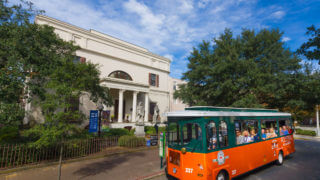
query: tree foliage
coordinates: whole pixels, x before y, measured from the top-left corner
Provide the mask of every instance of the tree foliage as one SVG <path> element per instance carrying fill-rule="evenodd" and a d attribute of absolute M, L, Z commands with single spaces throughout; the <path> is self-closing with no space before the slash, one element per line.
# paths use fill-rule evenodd
<path fill-rule="evenodd" d="M 39 124 L 23 134 L 36 141 L 35 145 L 39 146 L 44 145 L 49 142 L 56 142 L 71 135 L 77 131 L 77 126 L 83 119 L 84 115 L 78 110 L 71 107 L 73 106 L 72 99 L 78 99 L 82 94 L 87 94 L 92 101 L 110 105 L 111 101 L 108 89 L 100 85 L 100 72 L 96 64 L 75 62 L 76 57 L 74 52 L 80 48 L 72 43 L 74 42 L 65 42 L 56 35 L 53 28 L 45 25 L 40 25 L 30 22 L 30 19 L 41 12 L 33 9 L 32 3 L 27 2 L 23 2 L 18 5 L 9 6 L 7 1 L 1 1 L 0 6 L 0 70 L 0 104 L 1 120 L 0 124 L 8 125 L 14 121 L 20 126 L 24 115 L 22 99 L 26 99 L 35 106 L 40 106 L 45 120 L 44 124 Z M 18 113 L 13 113 L 16 109 Z"/>
<path fill-rule="evenodd" d="M 226 29 L 218 38 L 214 38 L 212 43 L 204 40 L 198 47 L 193 49 L 193 51 L 189 57 L 188 71 L 184 73 L 182 79 L 186 80 L 187 84 L 181 85 L 179 90 L 175 92 L 175 97 L 190 105 L 230 106 L 237 107 L 253 107 L 276 108 L 282 110 L 293 111 L 310 110 L 312 102 L 313 91 L 317 91 L 318 87 L 317 85 L 319 78 L 318 74 L 311 74 L 306 67 L 302 69 L 301 60 L 287 48 L 281 40 L 282 34 L 279 30 L 275 29 L 270 30 L 264 29 L 258 32 L 244 29 L 239 36 L 235 37 L 230 29 Z"/>
<path fill-rule="evenodd" d="M 298 53 L 303 55 L 309 60 L 318 60 L 319 65 L 320 63 L 320 28 L 317 29 L 313 24 L 312 26 L 308 27 L 307 30 L 306 35 L 310 36 L 310 37 L 307 42 L 303 43 L 299 49 L 297 51 Z"/>

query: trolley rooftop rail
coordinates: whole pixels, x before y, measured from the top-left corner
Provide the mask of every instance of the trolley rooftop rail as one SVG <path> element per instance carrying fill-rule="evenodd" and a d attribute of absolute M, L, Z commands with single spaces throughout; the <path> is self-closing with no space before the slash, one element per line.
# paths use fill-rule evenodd
<path fill-rule="evenodd" d="M 166 113 L 166 116 L 171 117 L 215 117 L 219 116 L 223 117 L 227 116 L 232 117 L 232 116 L 237 117 L 242 116 L 246 116 L 250 117 L 251 116 L 255 117 L 276 116 L 281 116 L 290 117 L 291 115 L 290 113 L 280 112 L 278 110 L 274 109 L 269 109 L 249 108 L 237 108 L 223 107 L 203 106 L 196 106 L 192 107 L 186 108 L 185 109 L 184 111 L 180 111 L 170 112 Z"/>

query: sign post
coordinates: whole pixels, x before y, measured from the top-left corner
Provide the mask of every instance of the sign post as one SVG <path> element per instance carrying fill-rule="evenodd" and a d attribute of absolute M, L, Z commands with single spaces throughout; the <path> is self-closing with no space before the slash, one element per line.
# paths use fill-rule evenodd
<path fill-rule="evenodd" d="M 319 105 L 316 105 L 316 120 L 317 126 L 316 124 L 317 130 L 317 136 L 320 136 L 319 122 Z"/>
<path fill-rule="evenodd" d="M 163 166 L 163 158 L 165 154 L 165 133 L 161 132 L 160 134 L 159 149 L 159 154 L 161 161 L 160 167 L 162 170 Z"/>
<path fill-rule="evenodd" d="M 98 110 L 90 110 L 90 114 L 89 127 L 89 132 L 92 133 L 97 132 L 98 128 Z"/>

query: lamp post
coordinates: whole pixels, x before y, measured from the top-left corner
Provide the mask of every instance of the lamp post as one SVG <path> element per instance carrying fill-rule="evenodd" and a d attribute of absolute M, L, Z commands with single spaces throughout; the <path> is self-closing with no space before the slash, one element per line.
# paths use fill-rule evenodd
<path fill-rule="evenodd" d="M 103 108 L 104 108 L 102 104 L 99 104 L 98 108 L 99 112 L 99 116 L 98 129 L 98 135 L 100 138 L 101 134 L 101 116 Z"/>

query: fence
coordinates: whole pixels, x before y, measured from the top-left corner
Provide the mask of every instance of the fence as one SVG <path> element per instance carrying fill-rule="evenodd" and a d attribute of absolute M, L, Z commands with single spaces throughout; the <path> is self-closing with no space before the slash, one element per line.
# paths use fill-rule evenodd
<path fill-rule="evenodd" d="M 77 158 L 86 156 L 106 150 L 107 148 L 114 147 L 118 145 L 118 137 L 110 137 L 106 138 L 94 138 L 82 140 L 76 140 L 65 142 L 60 143 L 50 147 L 40 148 L 31 148 L 26 145 L 22 144 L 0 145 L 0 169 L 4 169 L 17 167 L 29 164 L 37 164 L 45 162 L 54 162 L 59 160 L 61 147 L 62 145 L 63 151 L 62 156 L 63 160 Z"/>

